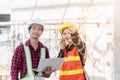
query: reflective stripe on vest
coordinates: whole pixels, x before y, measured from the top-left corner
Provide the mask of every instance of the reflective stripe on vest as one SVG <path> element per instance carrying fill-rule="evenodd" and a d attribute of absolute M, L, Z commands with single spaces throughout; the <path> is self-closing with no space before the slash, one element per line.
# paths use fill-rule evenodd
<path fill-rule="evenodd" d="M 40 58 L 40 59 L 44 59 L 46 55 L 46 51 L 45 48 L 41 48 L 40 51 L 41 49 L 40 53 L 41 51 Z"/>
<path fill-rule="evenodd" d="M 60 74 L 61 76 L 70 75 L 74 75 L 83 73 L 83 69 L 79 69 L 77 70 L 65 71 L 61 71 Z"/>
<path fill-rule="evenodd" d="M 80 57 L 78 56 L 68 56 L 70 57 L 65 57 L 64 60 L 65 62 L 70 61 L 75 61 L 80 60 Z"/>
<path fill-rule="evenodd" d="M 34 73 L 32 70 L 32 64 L 31 55 L 29 47 L 24 44 L 26 43 L 23 43 L 24 48 L 25 52 L 26 59 L 27 67 L 27 74 L 29 75 L 27 75 L 23 78 L 20 80 L 35 80 L 38 79 L 34 77 L 36 76 L 43 76 L 42 75 L 42 73 L 40 72 L 36 75 Z M 46 51 L 45 48 L 41 48 L 40 51 L 40 59 L 44 59 L 46 55 Z M 27 77 L 28 77 L 28 78 L 27 79 Z"/>

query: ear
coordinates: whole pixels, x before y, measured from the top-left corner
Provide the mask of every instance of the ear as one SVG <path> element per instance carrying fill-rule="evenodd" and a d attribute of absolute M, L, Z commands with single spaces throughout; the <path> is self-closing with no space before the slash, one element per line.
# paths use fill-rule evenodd
<path fill-rule="evenodd" d="M 40 34 L 40 37 L 43 33 L 42 31 Z"/>
<path fill-rule="evenodd" d="M 28 33 L 30 33 L 30 30 L 28 30 Z"/>

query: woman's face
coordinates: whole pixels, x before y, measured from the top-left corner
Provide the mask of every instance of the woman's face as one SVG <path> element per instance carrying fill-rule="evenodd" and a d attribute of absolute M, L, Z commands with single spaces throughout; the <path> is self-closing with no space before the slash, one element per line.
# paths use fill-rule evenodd
<path fill-rule="evenodd" d="M 65 28 L 67 29 L 64 29 L 62 35 L 66 42 L 71 43 L 72 43 L 71 34 L 71 32 L 69 28 Z"/>

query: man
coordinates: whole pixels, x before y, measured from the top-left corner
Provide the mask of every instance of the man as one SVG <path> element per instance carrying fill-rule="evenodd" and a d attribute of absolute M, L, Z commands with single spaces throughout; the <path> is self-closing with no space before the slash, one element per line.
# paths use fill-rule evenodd
<path fill-rule="evenodd" d="M 40 72 L 36 72 L 31 69 L 33 69 L 37 68 L 40 60 L 40 57 L 41 59 L 43 54 L 46 57 L 44 58 L 49 58 L 49 53 L 48 48 L 43 45 L 39 40 L 39 37 L 42 35 L 44 28 L 43 24 L 42 24 L 40 19 L 34 19 L 32 20 L 31 21 L 28 29 L 29 31 L 30 37 L 26 42 L 21 44 L 18 46 L 17 47 L 15 50 L 12 60 L 11 69 L 11 80 L 19 80 L 19 72 L 20 74 L 20 79 L 25 80 L 36 80 L 35 78 L 39 76 L 40 77 L 39 80 L 42 80 L 42 77 L 46 77 L 48 78 L 53 71 L 51 67 L 49 66 L 44 69 L 44 71 Z M 41 53 L 40 51 L 41 49 Z"/>

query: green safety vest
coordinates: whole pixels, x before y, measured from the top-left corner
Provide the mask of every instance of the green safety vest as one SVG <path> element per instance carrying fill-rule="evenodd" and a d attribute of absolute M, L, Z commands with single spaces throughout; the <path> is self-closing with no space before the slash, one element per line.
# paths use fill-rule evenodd
<path fill-rule="evenodd" d="M 43 80 L 42 73 L 43 72 L 39 72 L 39 73 L 35 75 L 35 74 L 32 70 L 32 63 L 30 51 L 29 46 L 26 46 L 25 43 L 23 45 L 24 47 L 26 59 L 27 67 L 27 73 L 25 77 L 19 80 Z M 41 48 L 40 51 L 40 55 L 41 53 L 40 58 L 40 59 L 44 59 L 46 55 L 46 51 L 45 48 Z"/>

